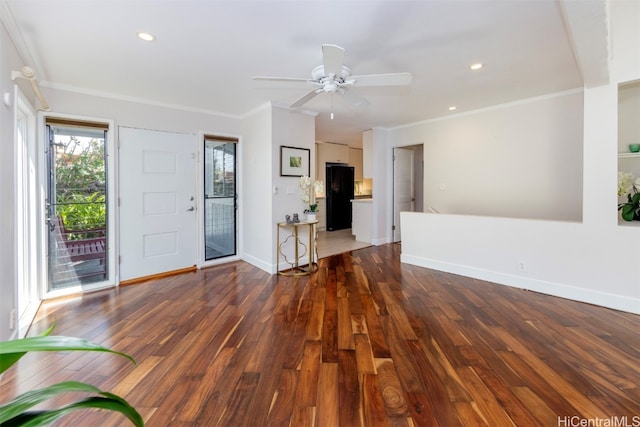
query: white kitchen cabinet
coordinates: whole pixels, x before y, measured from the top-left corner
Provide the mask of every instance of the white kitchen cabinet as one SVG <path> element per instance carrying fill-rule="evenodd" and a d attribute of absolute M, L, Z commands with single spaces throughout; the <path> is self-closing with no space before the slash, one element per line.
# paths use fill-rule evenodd
<path fill-rule="evenodd" d="M 321 143 L 317 145 L 317 155 L 318 159 L 324 163 L 349 163 L 349 148 L 347 145 L 332 143 Z"/>
<path fill-rule="evenodd" d="M 372 203 L 373 199 L 356 199 L 352 201 L 352 235 L 354 235 L 356 241 L 368 243 L 372 242 L 373 219 L 372 210 Z"/>

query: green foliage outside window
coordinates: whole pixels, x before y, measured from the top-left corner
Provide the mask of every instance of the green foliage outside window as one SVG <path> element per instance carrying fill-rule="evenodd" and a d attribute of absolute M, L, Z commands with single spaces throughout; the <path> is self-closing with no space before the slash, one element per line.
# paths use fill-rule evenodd
<path fill-rule="evenodd" d="M 56 214 L 61 217 L 67 230 L 105 229 L 106 223 L 106 183 L 104 145 L 103 140 L 94 138 L 90 139 L 70 136 L 68 141 L 56 146 L 59 150 L 55 158 L 56 182 Z M 70 238 L 88 238 L 96 236 L 83 234 L 73 234 Z"/>

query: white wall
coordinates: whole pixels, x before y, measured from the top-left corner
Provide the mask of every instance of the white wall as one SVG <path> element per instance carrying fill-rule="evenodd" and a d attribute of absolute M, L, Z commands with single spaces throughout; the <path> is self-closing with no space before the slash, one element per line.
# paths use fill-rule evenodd
<path fill-rule="evenodd" d="M 309 149 L 310 173 L 311 178 L 316 176 L 315 123 L 315 117 L 313 116 L 281 108 L 273 108 L 273 131 L 272 157 L 273 185 L 269 194 L 272 198 L 271 232 L 271 239 L 273 243 L 271 247 L 272 257 L 272 273 L 276 271 L 277 255 L 277 249 L 276 245 L 277 237 L 276 223 L 285 222 L 285 215 L 299 214 L 300 219 L 304 218 L 303 212 L 306 207 L 301 198 L 302 194 L 299 185 L 299 177 L 280 177 L 280 145 Z M 309 261 L 306 256 L 301 262 L 301 266 Z M 302 239 L 306 243 L 308 239 L 305 234 Z M 289 253 L 287 258 L 292 259 L 294 254 Z M 273 191 L 275 187 L 279 188 L 277 194 Z M 301 229 L 304 234 L 306 230 Z"/>
<path fill-rule="evenodd" d="M 389 143 L 389 130 L 380 128 L 375 128 L 371 130 L 371 141 L 372 153 L 371 155 L 373 192 L 372 211 L 372 219 L 373 225 L 372 240 L 372 244 L 379 245 L 393 241 L 393 233 L 392 229 L 393 217 L 393 150 Z"/>
<path fill-rule="evenodd" d="M 242 119 L 228 116 L 222 116 L 201 112 L 190 111 L 154 104 L 147 104 L 133 100 L 111 98 L 106 95 L 82 93 L 52 88 L 43 87 L 42 91 L 52 109 L 52 114 L 69 114 L 115 120 L 115 127 L 122 126 L 155 130 L 197 134 L 202 131 L 215 134 L 228 135 L 226 134 L 239 135 L 242 131 Z"/>
<path fill-rule="evenodd" d="M 273 179 L 272 162 L 272 108 L 270 104 L 266 104 L 265 106 L 252 114 L 243 121 L 244 132 L 242 140 L 243 150 L 241 171 L 243 184 L 241 191 L 240 210 L 242 216 L 243 250 L 242 257 L 248 262 L 266 271 L 271 271 L 271 255 L 272 251 L 271 232 L 272 228 L 271 219 L 272 204 L 271 189 Z"/>
<path fill-rule="evenodd" d="M 611 32 L 610 37 L 612 44 L 612 61 L 611 66 L 613 82 L 628 82 L 640 79 L 640 2 L 632 0 L 616 0 L 609 2 L 610 8 L 610 19 L 613 24 L 610 27 Z"/>
<path fill-rule="evenodd" d="M 621 227 L 596 227 L 575 223 L 473 216 L 447 215 L 404 212 L 401 220 L 403 233 L 401 258 L 403 262 L 548 294 L 636 313 L 640 313 L 640 264 L 637 260 L 640 253 L 640 228 L 628 229 Z"/>
<path fill-rule="evenodd" d="M 640 39 L 637 24 L 640 19 L 640 4 L 632 2 L 611 2 L 614 52 L 612 81 L 605 85 L 584 90 L 583 145 L 583 222 L 579 223 L 455 215 L 443 215 L 408 213 L 402 214 L 402 261 L 532 290 L 640 314 L 640 225 L 618 225 L 617 199 L 616 192 L 618 139 L 617 118 L 618 82 L 640 79 L 640 68 L 637 54 L 640 50 Z M 564 135 L 571 124 L 558 123 L 551 130 Z M 533 119 L 545 120 L 546 111 L 539 111 Z M 427 147 L 424 156 L 430 156 Z"/>
<path fill-rule="evenodd" d="M 432 207 L 444 213 L 582 221 L 582 186 L 583 92 L 577 90 L 493 107 L 482 110 L 390 129 L 376 128 L 372 130 L 373 163 L 374 227 L 373 244 L 383 244 L 392 241 L 392 155 L 394 147 L 421 144 L 424 149 L 424 207 Z"/>
<path fill-rule="evenodd" d="M 548 97 L 528 100 L 440 120 L 435 120 L 393 130 L 390 134 L 390 142 L 393 146 L 424 143 L 424 190 L 425 206 L 432 206 L 441 213 L 466 214 L 575 221 L 582 220 L 582 90 Z"/>

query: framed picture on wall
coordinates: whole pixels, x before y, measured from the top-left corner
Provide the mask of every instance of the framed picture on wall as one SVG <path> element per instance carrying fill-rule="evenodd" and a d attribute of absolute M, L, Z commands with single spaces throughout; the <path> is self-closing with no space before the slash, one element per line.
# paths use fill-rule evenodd
<path fill-rule="evenodd" d="M 301 148 L 286 146 L 280 146 L 280 176 L 300 177 L 304 175 L 309 176 L 310 174 L 310 149 Z"/>

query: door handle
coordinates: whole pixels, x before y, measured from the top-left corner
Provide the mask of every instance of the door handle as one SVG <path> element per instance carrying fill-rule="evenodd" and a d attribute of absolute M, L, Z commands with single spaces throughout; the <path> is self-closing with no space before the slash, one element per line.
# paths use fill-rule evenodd
<path fill-rule="evenodd" d="M 189 206 L 191 207 L 188 207 L 185 211 L 189 212 L 190 211 L 194 211 L 195 209 L 195 207 L 193 206 Z"/>

